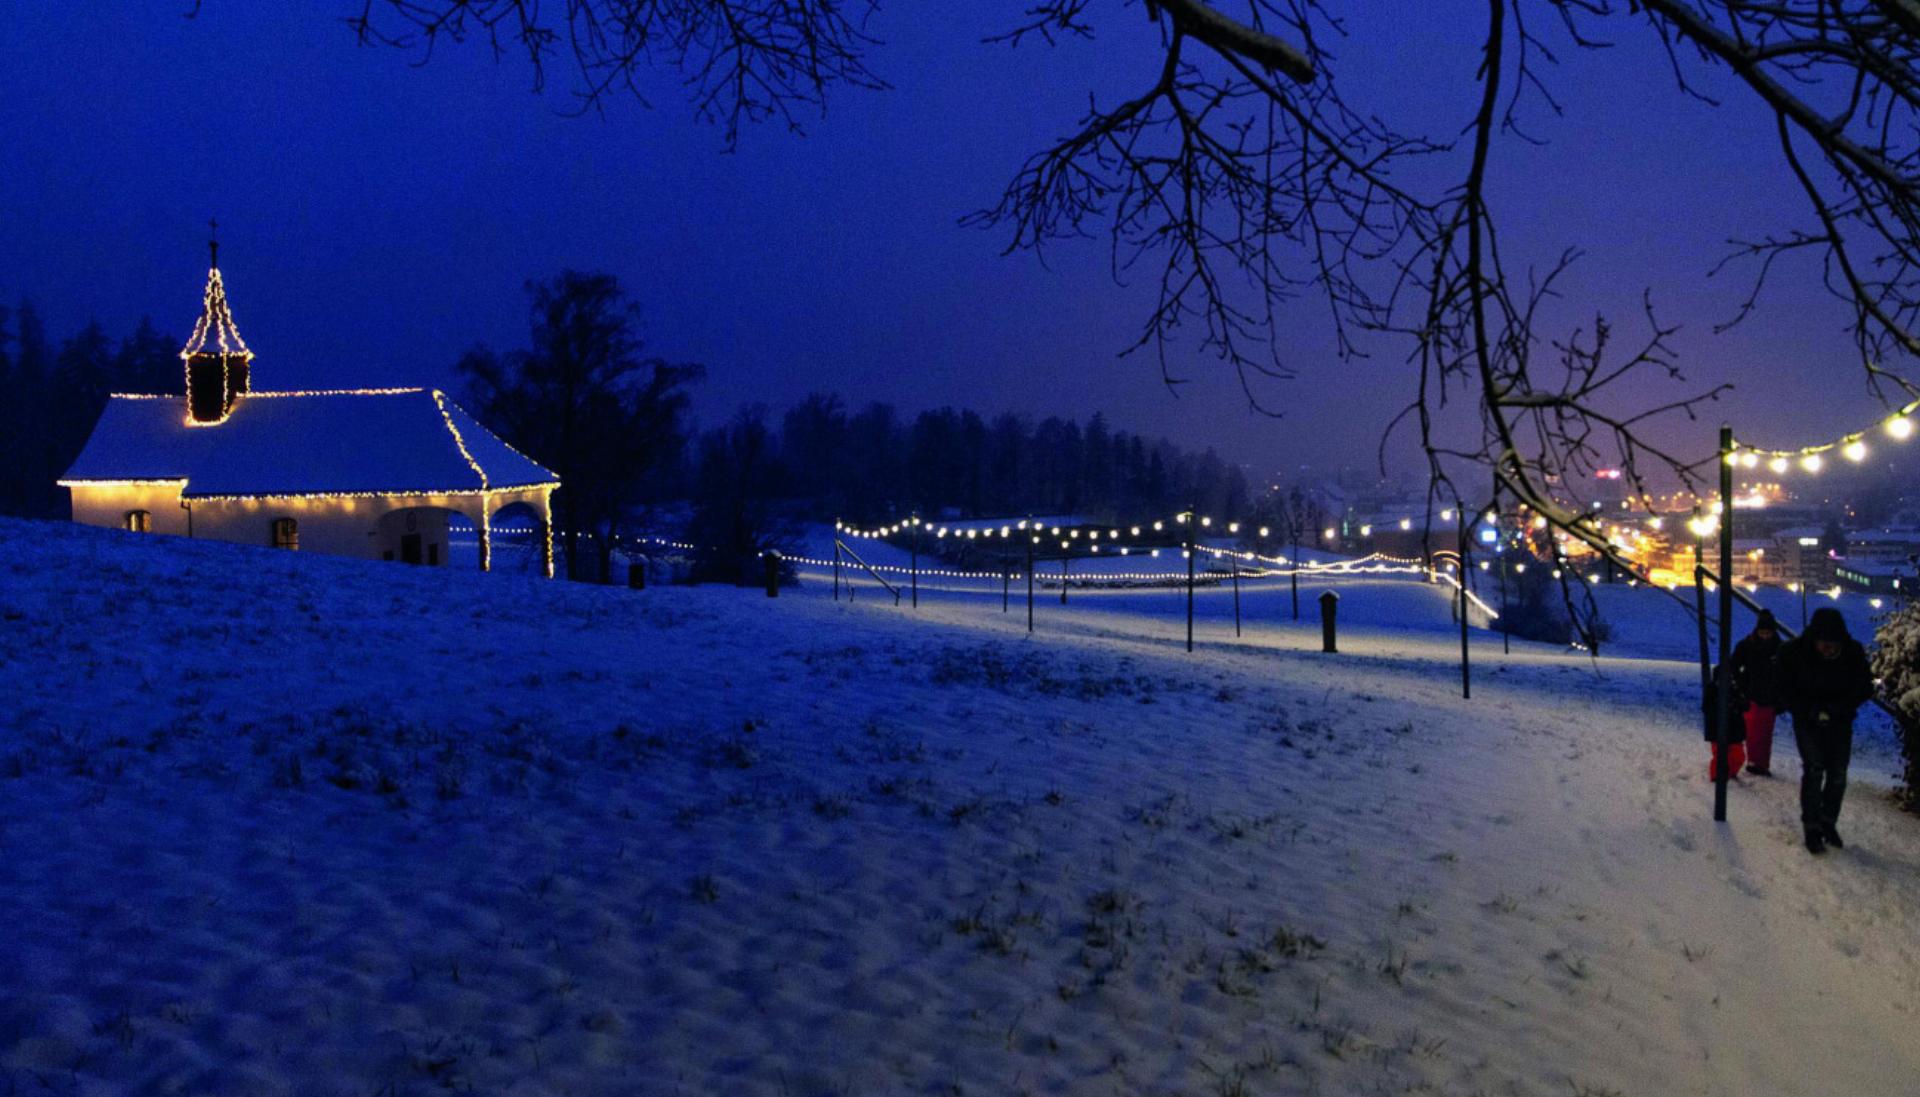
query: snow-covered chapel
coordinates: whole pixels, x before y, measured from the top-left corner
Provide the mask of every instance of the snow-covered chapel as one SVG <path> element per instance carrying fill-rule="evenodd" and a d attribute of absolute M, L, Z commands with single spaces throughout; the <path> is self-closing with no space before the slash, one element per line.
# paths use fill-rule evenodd
<path fill-rule="evenodd" d="M 284 391 L 255 390 L 254 357 L 235 327 L 217 261 L 216 244 L 204 293 L 202 313 L 181 355 L 185 365 L 185 395 L 112 395 L 82 452 L 59 482 L 71 491 L 73 521 L 90 525 L 440 566 L 449 562 L 449 518 L 463 515 L 479 534 L 479 567 L 491 565 L 491 529 L 499 513 L 511 507 L 536 523 L 544 574 L 553 575 L 550 502 L 559 477 L 504 443 L 438 390 L 423 388 Z"/>

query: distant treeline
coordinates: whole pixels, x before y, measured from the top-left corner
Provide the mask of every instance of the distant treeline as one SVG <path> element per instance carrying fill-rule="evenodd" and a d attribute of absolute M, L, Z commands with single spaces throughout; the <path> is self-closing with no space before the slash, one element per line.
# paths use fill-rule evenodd
<path fill-rule="evenodd" d="M 66 492 L 55 483 L 79 453 L 112 392 L 180 392 L 184 386 L 180 339 L 160 332 L 144 318 L 131 334 L 115 339 L 97 322 L 91 322 L 55 347 L 47 337 L 42 320 L 29 301 L 13 310 L 0 305 L 0 514 L 63 519 L 70 512 Z"/>
<path fill-rule="evenodd" d="M 1195 453 L 1167 441 L 1112 429 L 1097 412 L 1083 424 L 1057 417 L 1034 420 L 1011 413 L 988 419 L 973 411 L 942 408 L 906 417 L 887 404 L 871 403 L 851 413 L 838 396 L 816 392 L 779 416 L 776 447 L 782 496 L 812 504 L 817 516 L 868 525 L 911 514 L 1000 517 L 1027 514 L 1080 514 L 1101 521 L 1158 516 L 1196 507 L 1204 514 L 1240 518 L 1250 509 L 1250 486 L 1244 473 L 1211 450 Z M 750 410 L 742 415 L 751 422 L 764 414 Z M 702 445 L 701 457 L 717 451 L 710 445 Z"/>

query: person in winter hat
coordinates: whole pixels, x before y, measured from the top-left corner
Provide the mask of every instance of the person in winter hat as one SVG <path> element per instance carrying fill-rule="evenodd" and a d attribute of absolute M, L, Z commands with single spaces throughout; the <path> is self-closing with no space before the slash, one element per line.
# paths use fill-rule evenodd
<path fill-rule="evenodd" d="M 1730 682 L 1731 658 L 1728 663 L 1714 666 L 1703 699 L 1703 732 L 1710 751 L 1708 780 L 1718 781 L 1723 763 L 1717 728 L 1718 713 L 1717 708 L 1719 690 L 1729 689 L 1728 712 L 1729 730 L 1725 762 L 1728 779 L 1737 780 L 1746 759 L 1744 723 L 1744 700 Z"/>
<path fill-rule="evenodd" d="M 1858 708 L 1872 698 L 1875 687 L 1863 647 L 1851 637 L 1838 610 L 1828 607 L 1815 611 L 1804 634 L 1781 648 L 1776 681 L 1782 703 L 1792 718 L 1796 743 L 1804 765 L 1799 799 L 1807 849 L 1814 854 L 1845 846 L 1836 828 L 1850 764 L 1854 718 Z"/>
<path fill-rule="evenodd" d="M 1730 674 L 1736 707 L 1744 713 L 1744 738 L 1748 771 L 1761 776 L 1770 776 L 1770 761 L 1774 727 L 1780 706 L 1776 667 L 1781 641 L 1776 619 L 1771 611 L 1761 610 L 1751 633 L 1736 645 L 1730 657 Z"/>

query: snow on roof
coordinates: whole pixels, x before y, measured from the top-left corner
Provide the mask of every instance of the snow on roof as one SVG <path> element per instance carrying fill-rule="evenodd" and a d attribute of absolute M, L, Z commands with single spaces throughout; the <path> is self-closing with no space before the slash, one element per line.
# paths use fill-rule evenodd
<path fill-rule="evenodd" d="M 322 493 L 440 494 L 559 483 L 558 477 L 511 448 L 437 391 L 423 388 L 305 393 L 255 392 L 239 398 L 228 420 L 217 425 L 188 425 L 184 397 L 113 396 L 84 448 L 61 482 L 185 480 L 184 497 L 292 495 Z"/>
<path fill-rule="evenodd" d="M 1849 544 L 1907 544 L 1920 543 L 1920 529 L 1907 529 L 1883 528 L 1849 532 L 1848 537 Z"/>

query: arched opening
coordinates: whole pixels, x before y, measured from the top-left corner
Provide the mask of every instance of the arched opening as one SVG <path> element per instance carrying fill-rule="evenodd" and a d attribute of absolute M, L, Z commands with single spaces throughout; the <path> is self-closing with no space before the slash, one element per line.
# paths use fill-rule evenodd
<path fill-rule="evenodd" d="M 126 512 L 124 519 L 124 527 L 127 531 L 141 533 L 151 532 L 151 513 L 143 509 L 137 509 Z"/>
<path fill-rule="evenodd" d="M 546 516 L 535 501 L 517 500 L 502 506 L 493 512 L 490 519 L 491 570 L 517 574 L 548 575 L 551 543 Z"/>
<path fill-rule="evenodd" d="M 445 566 L 452 562 L 455 555 L 453 521 L 459 517 L 455 511 L 435 506 L 412 506 L 393 510 L 381 515 L 377 523 L 376 536 L 378 556 L 384 560 L 426 566 Z"/>

